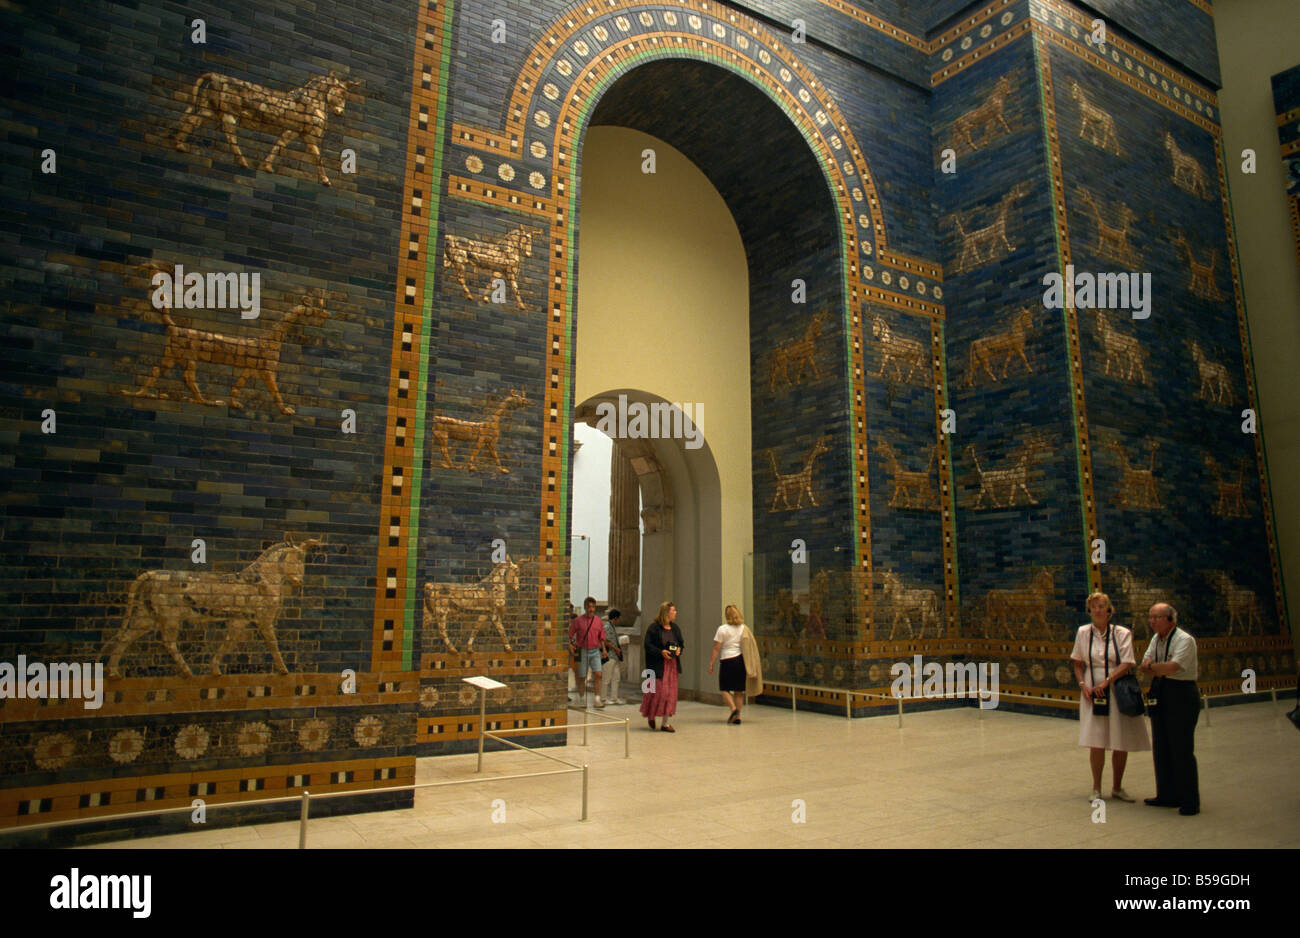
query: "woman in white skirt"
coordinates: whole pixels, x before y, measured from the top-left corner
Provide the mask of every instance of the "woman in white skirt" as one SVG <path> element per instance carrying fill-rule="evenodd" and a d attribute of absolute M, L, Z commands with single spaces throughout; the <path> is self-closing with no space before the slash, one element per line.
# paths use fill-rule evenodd
<path fill-rule="evenodd" d="M 1128 752 L 1150 750 L 1151 746 L 1146 724 L 1142 716 L 1127 716 L 1121 713 L 1112 691 L 1115 682 L 1136 666 L 1131 629 L 1109 623 L 1114 610 L 1107 594 L 1096 592 L 1088 597 L 1086 605 L 1092 622 L 1079 628 L 1071 660 L 1081 689 L 1079 746 L 1089 747 L 1093 786 L 1089 801 L 1100 799 L 1106 749 L 1112 751 L 1113 783 L 1111 797 L 1128 802 L 1135 801 L 1122 787 Z"/>

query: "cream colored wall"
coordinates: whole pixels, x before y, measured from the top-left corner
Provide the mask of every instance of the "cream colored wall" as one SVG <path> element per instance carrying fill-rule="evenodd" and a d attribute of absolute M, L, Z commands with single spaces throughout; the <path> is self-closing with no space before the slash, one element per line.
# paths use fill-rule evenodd
<path fill-rule="evenodd" d="M 699 169 L 682 154 L 656 138 L 621 127 L 593 127 L 588 130 L 582 152 L 578 223 L 579 233 L 575 405 L 610 388 L 638 388 L 678 403 L 704 404 L 700 427 L 716 460 L 721 492 L 721 594 L 725 602 L 742 601 L 742 556 L 752 549 L 750 383 L 747 261 L 739 232 L 721 196 Z M 642 174 L 642 150 L 656 150 L 656 174 Z M 712 613 L 722 622 L 720 608 Z"/>
<path fill-rule="evenodd" d="M 1224 87 L 1218 95 L 1224 148 L 1239 251 L 1280 551 L 1292 625 L 1300 630 L 1300 488 L 1295 483 L 1300 477 L 1300 395 L 1294 386 L 1300 366 L 1300 272 L 1284 194 L 1284 182 L 1270 77 L 1300 63 L 1300 21 L 1294 0 L 1215 0 L 1214 9 Z M 1241 150 L 1253 148 L 1257 156 L 1257 174 L 1241 173 Z"/>

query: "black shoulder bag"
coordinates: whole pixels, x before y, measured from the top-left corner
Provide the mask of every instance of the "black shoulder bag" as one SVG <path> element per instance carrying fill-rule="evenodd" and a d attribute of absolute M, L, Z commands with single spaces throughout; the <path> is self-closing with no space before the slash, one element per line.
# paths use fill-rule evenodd
<path fill-rule="evenodd" d="M 1128 716 L 1142 716 L 1145 712 L 1145 707 L 1143 701 L 1141 688 L 1131 668 L 1124 676 L 1114 682 L 1113 686 L 1115 699 L 1121 714 Z M 1116 641 L 1115 648 L 1118 662 L 1120 658 Z"/>

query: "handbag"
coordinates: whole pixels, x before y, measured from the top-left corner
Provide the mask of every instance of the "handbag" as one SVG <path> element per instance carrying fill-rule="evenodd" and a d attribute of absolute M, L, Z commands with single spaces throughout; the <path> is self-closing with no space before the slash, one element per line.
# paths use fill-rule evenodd
<path fill-rule="evenodd" d="M 1145 713 L 1145 708 L 1141 688 L 1134 674 L 1130 671 L 1112 684 L 1114 698 L 1122 715 L 1134 717 L 1141 716 Z M 1119 660 L 1118 648 L 1116 643 L 1114 647 Z M 1111 642 L 1115 642 L 1113 630 Z"/>
<path fill-rule="evenodd" d="M 1113 684 L 1114 695 L 1121 714 L 1128 716 L 1142 716 L 1146 711 L 1140 686 L 1135 676 L 1131 672 L 1126 674 Z"/>

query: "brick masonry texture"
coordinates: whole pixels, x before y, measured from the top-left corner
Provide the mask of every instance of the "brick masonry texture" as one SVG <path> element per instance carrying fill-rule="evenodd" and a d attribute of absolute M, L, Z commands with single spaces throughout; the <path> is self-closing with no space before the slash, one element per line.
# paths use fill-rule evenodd
<path fill-rule="evenodd" d="M 1297 252 L 1297 261 L 1300 262 L 1300 155 L 1300 72 L 1300 65 L 1273 76 L 1271 82 L 1277 119 L 1279 140 L 1282 150 L 1283 164 L 1287 169 L 1287 196 Z"/>
<path fill-rule="evenodd" d="M 1110 589 L 1127 623 L 1153 593 L 1174 599 L 1202 643 L 1206 685 L 1227 690 L 1244 666 L 1275 682 L 1291 669 L 1259 438 L 1240 433 L 1241 409 L 1255 405 L 1219 157 L 1212 19 L 1192 0 L 1113 4 L 1112 42 L 1098 50 L 1083 38 L 1093 14 L 1054 0 L 952 3 L 458 2 L 367 0 L 326 9 L 229 1 L 185 16 L 169 7 L 91 3 L 8 19 L 4 51 L 21 65 L 1 100 L 4 333 L 10 351 L 0 407 L 4 459 L 0 660 L 121 661 L 99 712 L 74 702 L 0 701 L 0 824 L 11 825 L 301 790 L 364 790 L 409 782 L 416 757 L 474 747 L 478 698 L 461 678 L 486 672 L 508 685 L 487 700 L 493 727 L 558 727 L 537 742 L 562 740 L 576 254 L 583 133 L 590 124 L 626 125 L 662 138 L 698 163 L 728 203 L 746 246 L 750 280 L 755 574 L 758 627 L 775 679 L 862 689 L 887 689 L 890 662 L 915 655 L 1001 662 L 1003 683 L 1050 709 L 1069 699 L 1068 641 L 1089 588 Z M 237 123 L 244 168 L 212 116 L 175 146 L 188 105 L 221 87 L 227 108 L 267 102 L 237 80 L 282 92 L 345 82 L 344 107 L 320 106 L 324 185 L 302 139 L 289 141 L 270 170 L 260 167 L 285 125 Z M 1148 320 L 1042 308 L 1042 276 L 1065 266 L 1151 272 L 1154 310 Z M 231 309 L 153 309 L 143 263 L 261 275 L 263 314 L 248 322 Z M 250 373 L 233 408 L 234 348 L 263 349 L 290 319 L 273 366 Z M 232 594 L 273 613 L 273 634 L 231 616 Z M 808 545 L 810 569 L 791 572 L 788 549 L 796 537 Z M 1108 563 L 1089 563 L 1091 537 L 1106 538 Z M 807 339 L 818 370 L 794 376 Z M 189 677 L 164 644 L 169 620 Z M 836 710 L 843 702 L 812 692 L 802 703 Z M 57 173 L 40 172 L 44 149 L 56 152 Z M 791 303 L 793 279 L 806 282 L 807 302 Z M 140 603 L 142 635 L 122 630 Z M 191 562 L 194 538 L 204 539 L 206 564 Z M 191 41 L 196 15 L 203 15 L 207 42 Z M 484 297 L 503 278 L 504 303 Z"/>

